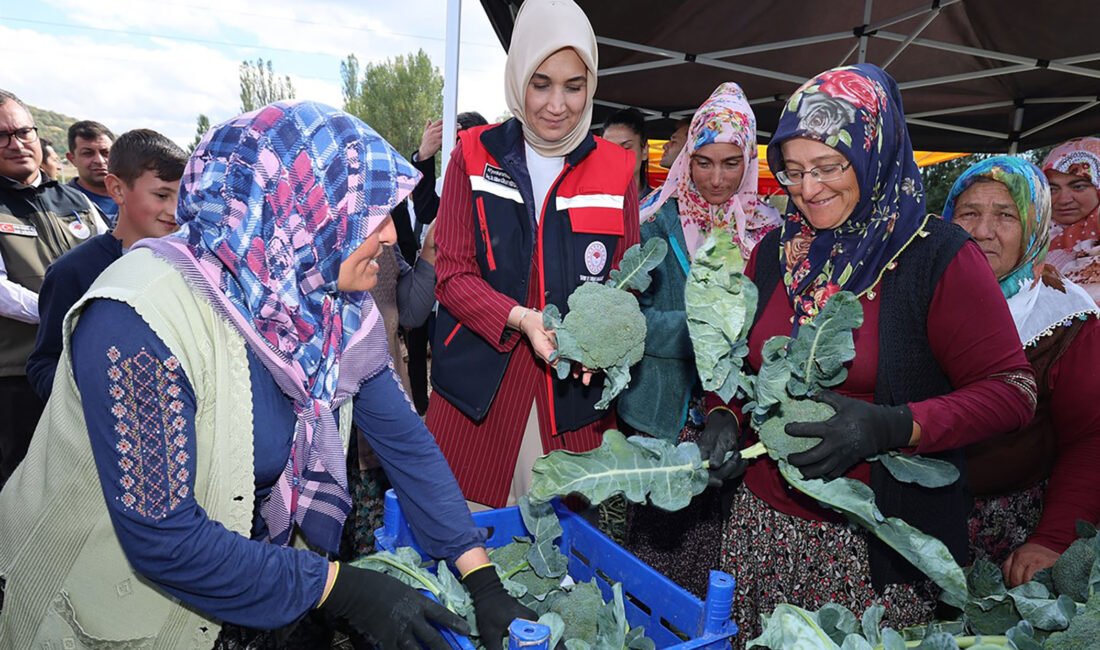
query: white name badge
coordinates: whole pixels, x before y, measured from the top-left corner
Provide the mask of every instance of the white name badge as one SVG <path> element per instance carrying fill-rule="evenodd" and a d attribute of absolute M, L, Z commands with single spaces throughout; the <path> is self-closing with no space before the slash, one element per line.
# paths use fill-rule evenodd
<path fill-rule="evenodd" d="M 11 234 L 24 236 L 37 237 L 37 232 L 35 226 L 23 224 L 0 223 L 0 234 Z"/>

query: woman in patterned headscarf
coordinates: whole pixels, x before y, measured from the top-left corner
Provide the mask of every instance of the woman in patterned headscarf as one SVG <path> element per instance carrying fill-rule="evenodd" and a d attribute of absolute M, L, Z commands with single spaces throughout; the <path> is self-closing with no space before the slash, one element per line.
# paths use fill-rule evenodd
<path fill-rule="evenodd" d="M 970 521 L 972 555 L 1003 565 L 1006 582 L 1012 587 L 1029 580 L 1036 571 L 1051 565 L 1076 537 L 1076 520 L 1100 521 L 1100 492 L 1093 487 L 1095 469 L 1100 460 L 1100 413 L 1094 397 L 1100 393 L 1094 362 L 1100 355 L 1100 312 L 1087 292 L 1044 263 L 1050 238 L 1050 193 L 1046 179 L 1038 167 L 1020 157 L 998 156 L 977 163 L 960 175 L 950 192 L 942 215 L 967 230 L 986 254 L 1006 298 L 1038 386 L 1038 403 L 1034 419 L 1020 430 L 967 447 L 968 479 L 977 499 Z"/>
<path fill-rule="evenodd" d="M 0 646 L 28 647 L 86 638 L 172 647 L 272 647 L 287 635 L 261 632 L 291 625 L 313 610 L 388 649 L 420 641 L 437 650 L 448 648 L 431 622 L 467 632 L 464 621 L 395 580 L 377 572 L 331 562 L 350 504 L 345 467 L 347 432 L 354 420 L 386 466 L 424 550 L 454 562 L 474 594 L 490 638 L 500 639 L 513 615 L 526 612 L 485 575 L 484 531 L 475 527 L 447 464 L 395 379 L 379 314 L 368 292 L 377 283 L 377 258 L 396 237 L 388 212 L 410 192 L 419 174 L 368 126 L 350 115 L 313 103 L 278 102 L 213 128 L 191 156 L 180 186 L 177 234 L 158 240 L 146 239 L 103 274 L 65 320 L 65 349 L 55 390 L 27 458 L 0 495 L 0 570 L 7 579 Z M 289 546 L 297 532 L 312 551 Z"/>
<path fill-rule="evenodd" d="M 675 440 L 685 423 L 691 389 L 697 383 L 692 349 L 686 322 L 684 292 L 691 259 L 699 245 L 711 232 L 720 232 L 737 243 L 746 259 L 757 241 L 780 223 L 778 212 L 757 198 L 756 120 L 741 88 L 735 83 L 721 83 L 693 116 L 685 145 L 674 162 L 665 183 L 644 202 L 641 211 L 641 235 L 643 243 L 656 237 L 667 242 L 669 251 L 661 265 L 651 272 L 652 283 L 638 299 L 647 319 L 646 355 L 633 369 L 630 387 L 619 397 L 618 414 L 626 425 L 654 436 Z"/>
<path fill-rule="evenodd" d="M 1100 138 L 1088 137 L 1067 141 L 1050 152 L 1041 167 L 1050 184 L 1052 211 L 1050 250 L 1047 260 L 1068 278 L 1086 289 L 1096 302 L 1100 302 Z"/>
<path fill-rule="evenodd" d="M 789 423 L 787 434 L 821 439 L 814 447 L 787 459 L 807 478 L 832 479 L 843 475 L 870 485 L 881 511 L 941 540 L 959 561 L 966 562 L 968 500 L 960 484 L 932 490 L 899 482 L 869 457 L 894 449 L 908 449 L 961 464 L 961 447 L 998 433 L 1021 427 L 1030 419 L 1035 399 L 1034 382 L 1000 291 L 980 250 L 961 228 L 928 215 L 895 80 L 874 65 L 862 64 L 823 72 L 798 89 L 787 102 L 768 150 L 769 164 L 791 198 L 782 225 L 759 242 L 745 270 L 760 293 L 756 321 L 750 333 L 748 363 L 758 371 L 763 343 L 774 336 L 795 334 L 840 290 L 856 295 L 863 310 L 862 325 L 854 330 L 855 354 L 842 384 L 813 396 L 836 411 L 826 422 Z M 732 499 L 722 550 L 722 568 L 739 577 L 734 616 L 751 639 L 761 614 L 783 601 L 814 610 L 831 601 L 860 612 L 872 601 L 886 605 L 886 619 L 894 628 L 931 619 L 937 597 L 932 584 L 903 558 L 864 531 L 787 486 L 773 459 L 753 460 Z M 719 417 L 736 426 L 731 409 L 714 396 L 710 420 Z"/>

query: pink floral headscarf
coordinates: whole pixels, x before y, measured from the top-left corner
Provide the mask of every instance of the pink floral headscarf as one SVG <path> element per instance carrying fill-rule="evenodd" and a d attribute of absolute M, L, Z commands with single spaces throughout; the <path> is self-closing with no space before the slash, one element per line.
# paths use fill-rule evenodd
<path fill-rule="evenodd" d="M 686 144 L 674 162 L 662 187 L 647 198 L 641 207 L 640 214 L 643 221 L 652 218 L 666 201 L 674 197 L 679 200 L 679 213 L 689 254 L 693 253 L 713 230 L 726 230 L 740 247 L 743 257 L 747 259 L 756 243 L 769 231 L 780 223 L 778 212 L 759 201 L 757 194 L 758 178 L 758 163 L 755 116 L 741 88 L 736 83 L 728 82 L 720 85 L 695 113 L 688 131 Z M 739 187 L 723 205 L 712 205 L 701 196 L 691 178 L 691 156 L 701 147 L 715 143 L 727 143 L 739 146 L 744 154 L 744 172 Z"/>

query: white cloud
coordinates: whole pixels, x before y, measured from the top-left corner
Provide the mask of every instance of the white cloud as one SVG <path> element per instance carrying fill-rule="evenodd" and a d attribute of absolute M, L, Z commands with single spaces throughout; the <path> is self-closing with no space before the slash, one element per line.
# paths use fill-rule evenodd
<path fill-rule="evenodd" d="M 339 60 L 354 52 L 361 62 L 378 61 L 423 48 L 440 69 L 444 69 L 446 0 L 367 0 L 363 3 L 346 0 L 273 0 L 261 4 L 251 0 L 167 0 L 155 3 L 141 0 L 48 0 L 25 10 L 7 11 L 8 22 L 0 26 L 0 50 L 10 59 L 18 53 L 35 52 L 35 65 L 5 67 L 3 84 L 32 104 L 78 117 L 102 121 L 117 132 L 139 127 L 156 128 L 183 145 L 193 138 L 196 116 L 203 112 L 215 123 L 233 116 L 239 107 L 237 71 L 241 59 L 273 58 L 276 72 L 290 74 L 298 96 L 340 106 Z M 503 53 L 477 0 L 464 0 L 463 39 L 459 84 L 459 110 L 478 110 L 491 120 L 503 111 Z M 54 25 L 34 24 L 37 19 Z"/>

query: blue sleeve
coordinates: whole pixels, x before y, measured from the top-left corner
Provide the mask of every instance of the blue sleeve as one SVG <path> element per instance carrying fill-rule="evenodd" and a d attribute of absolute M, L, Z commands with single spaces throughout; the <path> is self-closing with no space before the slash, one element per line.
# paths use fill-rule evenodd
<path fill-rule="evenodd" d="M 421 548 L 432 557 L 453 561 L 469 549 L 485 545 L 486 531 L 475 526 L 457 482 L 434 438 L 414 409 L 391 366 L 364 382 L 354 402 L 354 420 L 375 452 L 398 496 L 401 507 Z"/>
<path fill-rule="evenodd" d="M 40 319 L 35 346 L 27 361 L 26 369 L 28 378 L 36 394 L 45 402 L 49 400 L 56 370 L 63 349 L 62 323 L 67 312 L 80 298 L 90 283 L 82 282 L 70 265 L 54 263 L 47 269 L 39 295 L 39 315 Z"/>
<path fill-rule="evenodd" d="M 194 497 L 196 394 L 172 352 L 129 305 L 111 300 L 95 300 L 86 308 L 73 334 L 74 371 L 103 492 L 116 535 L 133 569 L 178 599 L 215 618 L 248 627 L 272 629 L 292 623 L 315 605 L 322 595 L 328 567 L 327 560 L 314 553 L 248 539 L 210 519 Z M 247 432 L 219 432 L 224 435 L 243 435 Z"/>

